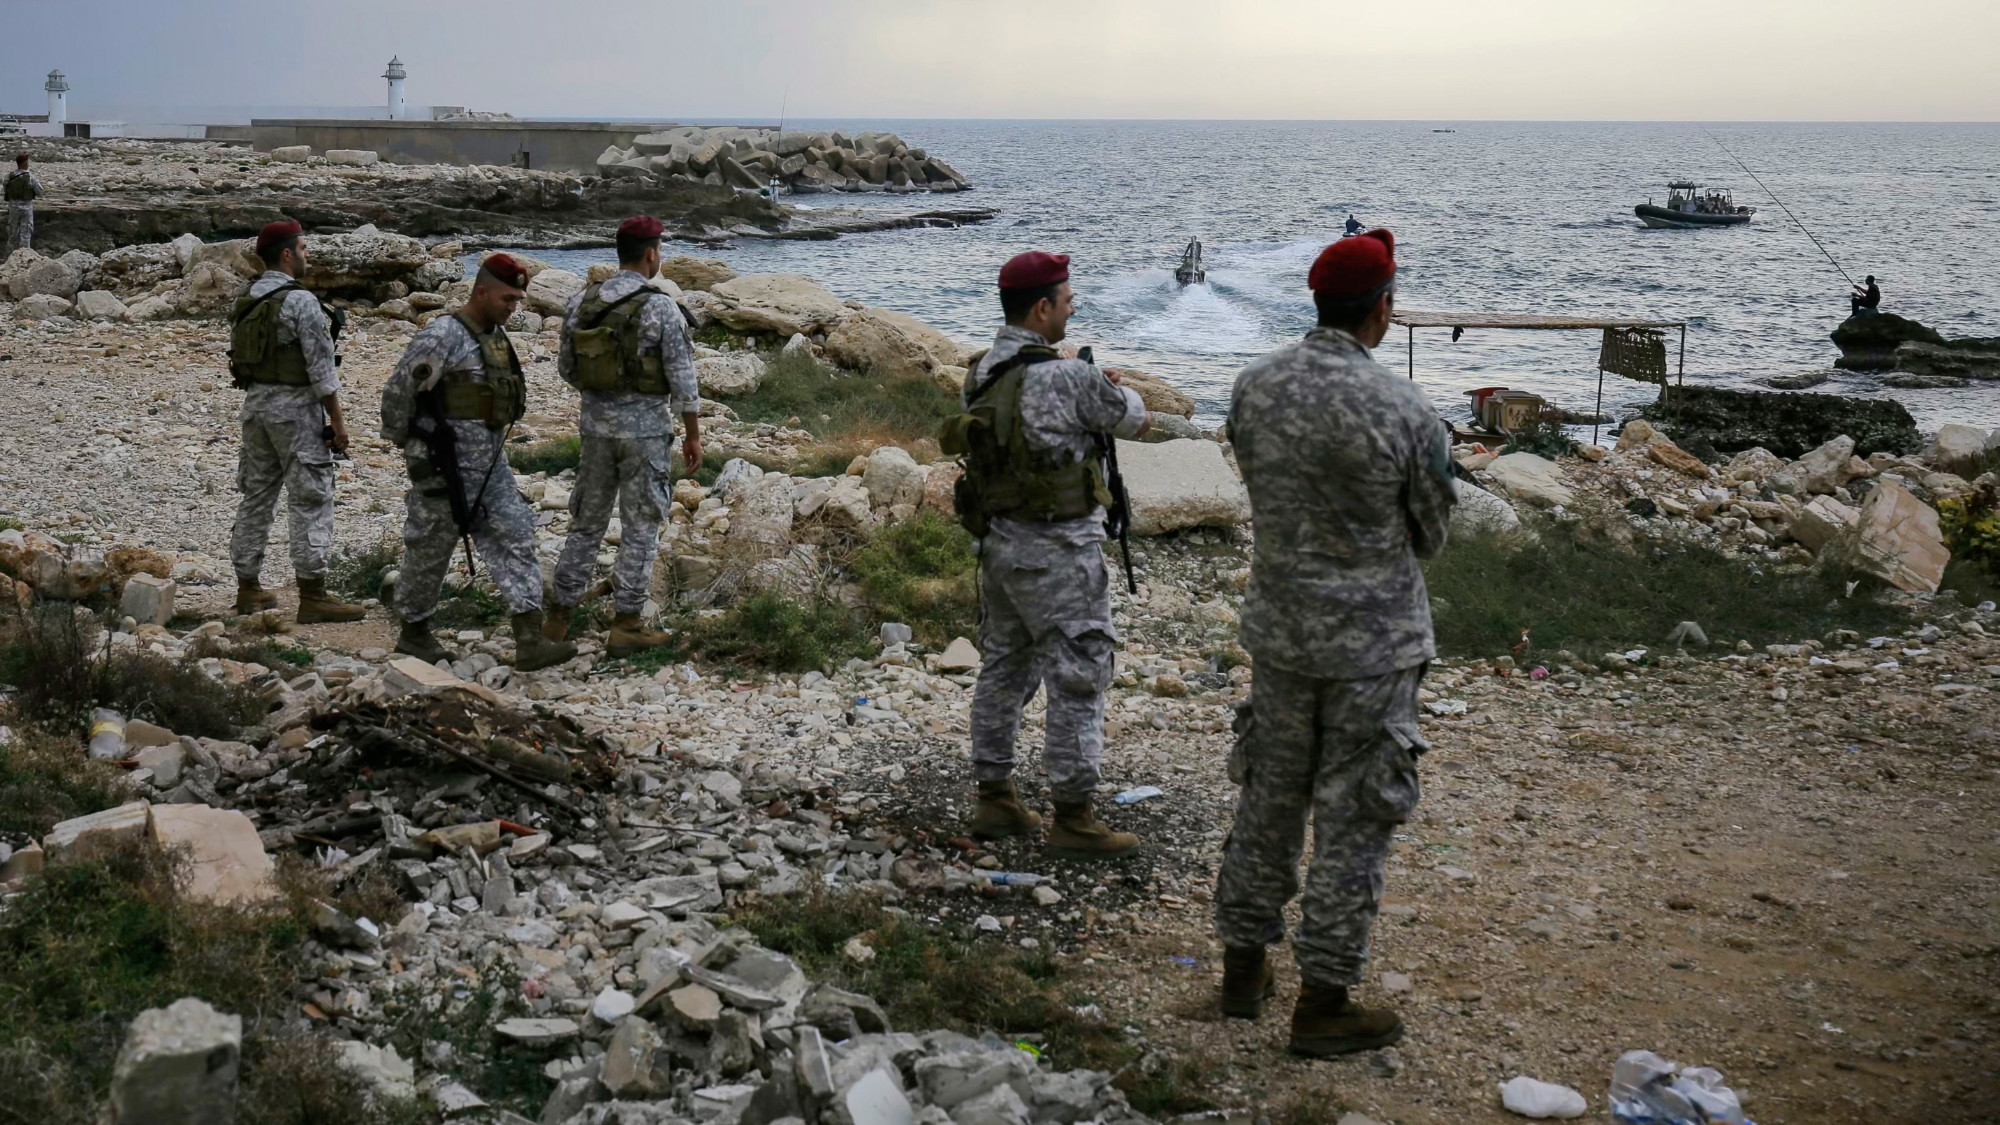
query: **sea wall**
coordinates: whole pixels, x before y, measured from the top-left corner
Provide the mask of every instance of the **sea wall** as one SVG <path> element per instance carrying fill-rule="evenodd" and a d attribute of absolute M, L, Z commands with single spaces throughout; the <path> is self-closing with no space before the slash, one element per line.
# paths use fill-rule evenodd
<path fill-rule="evenodd" d="M 309 144 L 317 153 L 329 150 L 368 150 L 393 163 L 516 166 L 570 173 L 595 173 L 598 157 L 608 145 L 629 146 L 638 135 L 669 126 L 635 123 L 573 122 L 257 119 L 247 129 L 231 128 L 230 136 L 211 139 L 247 139 L 253 148 L 266 152 L 285 147 Z"/>

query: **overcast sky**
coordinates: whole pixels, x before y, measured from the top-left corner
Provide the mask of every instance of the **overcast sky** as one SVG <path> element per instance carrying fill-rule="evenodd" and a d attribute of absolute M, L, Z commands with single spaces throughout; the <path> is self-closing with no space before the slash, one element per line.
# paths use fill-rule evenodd
<path fill-rule="evenodd" d="M 72 104 L 259 105 L 379 105 L 383 64 L 395 53 L 408 65 L 410 104 L 457 104 L 524 115 L 776 118 L 782 106 L 794 117 L 936 117 L 1421 119 L 2000 120 L 2000 0 L 1379 0 L 732 0 L 477 0 L 0 0 L 0 110 L 39 112 L 45 72 L 58 66 L 70 77 Z"/>

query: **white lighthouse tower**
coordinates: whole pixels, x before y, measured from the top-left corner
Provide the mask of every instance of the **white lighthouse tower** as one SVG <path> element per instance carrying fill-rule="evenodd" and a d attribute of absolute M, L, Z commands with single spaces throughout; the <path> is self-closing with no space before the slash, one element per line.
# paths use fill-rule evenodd
<path fill-rule="evenodd" d="M 54 130 L 54 135 L 61 136 L 61 128 L 66 121 L 66 96 L 69 86 L 62 71 L 58 69 L 50 72 L 44 87 L 47 93 L 48 123 Z"/>
<path fill-rule="evenodd" d="M 387 107 L 388 117 L 393 120 L 399 120 L 405 117 L 404 83 L 407 76 L 403 65 L 398 57 L 392 57 L 383 76 L 387 81 Z"/>

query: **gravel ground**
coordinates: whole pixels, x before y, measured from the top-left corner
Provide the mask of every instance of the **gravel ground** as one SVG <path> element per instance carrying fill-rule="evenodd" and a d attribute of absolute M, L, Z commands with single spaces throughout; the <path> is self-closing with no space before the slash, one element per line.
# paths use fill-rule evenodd
<path fill-rule="evenodd" d="M 854 834 L 871 824 L 904 861 L 905 907 L 968 933 L 982 914 L 999 921 L 1002 941 L 1054 942 L 1102 980 L 1091 998 L 1136 1028 L 1163 1064 L 1182 1057 L 1210 1067 L 1213 1100 L 1253 1111 L 1299 1100 L 1398 1122 L 1500 1121 L 1496 1084 L 1518 1073 L 1577 1086 L 1600 1117 L 1612 1059 L 1632 1047 L 1723 1070 L 1759 1122 L 1991 1121 L 2000 1110 L 1996 798 L 2000 798 L 1999 617 L 1966 609 L 1883 645 L 1664 658 L 1629 672 L 1535 681 L 1464 661 L 1437 665 L 1427 686 L 1439 700 L 1465 700 L 1466 713 L 1428 720 L 1425 799 L 1396 852 L 1366 1000 L 1397 1005 L 1410 1030 L 1398 1048 L 1349 1061 L 1304 1064 L 1283 1055 L 1284 1017 L 1296 978 L 1280 952 L 1280 1002 L 1257 1024 L 1225 1023 L 1212 1013 L 1220 954 L 1207 925 L 1209 889 L 1235 797 L 1223 774 L 1230 706 L 1247 691 L 1248 671 L 1222 672 L 1244 563 L 1239 535 L 1204 534 L 1142 546 L 1140 597 L 1116 596 L 1128 639 L 1112 701 L 1106 789 L 1157 784 L 1166 796 L 1108 814 L 1148 838 L 1142 857 L 1095 870 L 1045 863 L 1032 842 L 970 851 L 953 844 L 970 801 L 963 770 L 968 680 L 898 663 L 852 666 L 826 683 L 707 676 L 662 703 L 640 675 L 589 674 L 591 659 L 513 682 L 505 692 L 552 700 L 586 727 L 731 761 L 750 757 L 837 780 Z M 0 510 L 39 530 L 182 552 L 187 602 L 215 611 L 227 600 L 237 401 L 222 372 L 223 332 L 213 324 L 36 328 L 0 325 Z M 357 335 L 344 349 L 355 463 L 343 471 L 336 531 L 343 546 L 364 547 L 400 524 L 401 465 L 372 435 L 381 383 L 403 340 Z M 531 367 L 531 428 L 560 434 L 575 410 L 552 376 L 553 337 L 538 338 Z M 306 644 L 379 660 L 392 626 L 379 609 L 364 624 L 299 630 Z M 1047 887 L 924 892 L 932 877 L 961 883 L 975 864 L 1050 876 Z M 280 521 L 266 581 L 288 581 Z M 894 711 L 852 718 L 860 694 Z"/>

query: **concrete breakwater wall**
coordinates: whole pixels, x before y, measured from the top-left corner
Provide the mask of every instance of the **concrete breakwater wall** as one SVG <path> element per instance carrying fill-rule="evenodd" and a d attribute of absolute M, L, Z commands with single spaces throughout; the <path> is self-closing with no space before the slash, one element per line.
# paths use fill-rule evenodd
<path fill-rule="evenodd" d="M 246 141 L 259 152 L 306 144 L 319 153 L 331 150 L 370 150 L 387 162 L 403 164 L 492 165 L 584 174 L 597 172 L 597 159 L 607 145 L 630 146 L 639 135 L 670 126 L 642 123 L 535 121 L 469 121 L 257 119 L 248 126 L 211 127 L 209 139 Z"/>
<path fill-rule="evenodd" d="M 852 135 L 836 132 L 757 128 L 680 126 L 637 135 L 626 147 L 613 142 L 596 158 L 596 169 L 605 176 L 677 177 L 713 185 L 760 189 L 775 178 L 799 193 L 835 191 L 957 191 L 971 187 L 969 181 L 941 158 L 910 145 L 893 133 L 867 132 Z"/>

